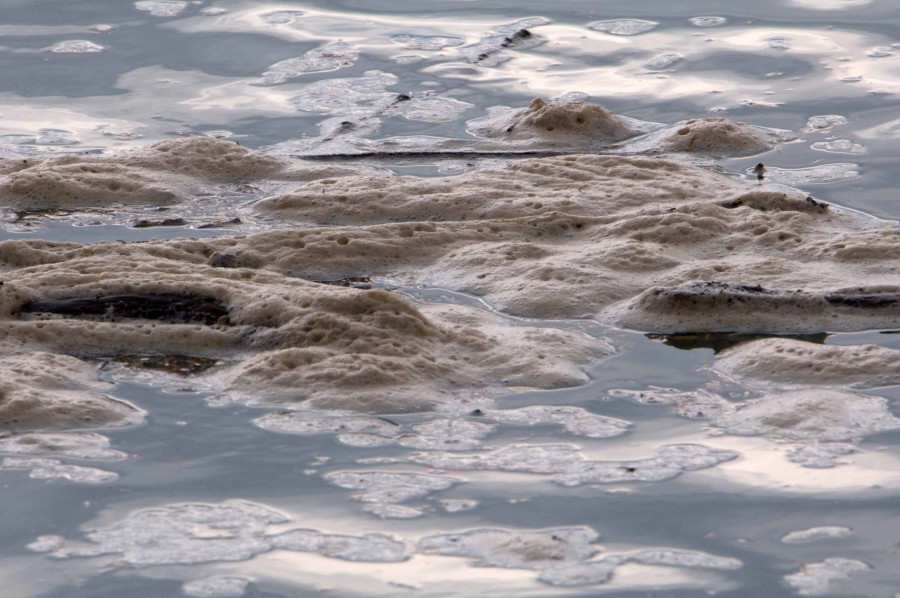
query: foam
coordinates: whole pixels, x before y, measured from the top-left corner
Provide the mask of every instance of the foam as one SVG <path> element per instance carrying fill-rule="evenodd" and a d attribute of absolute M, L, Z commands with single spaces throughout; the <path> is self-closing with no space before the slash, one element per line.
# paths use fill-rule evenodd
<path fill-rule="evenodd" d="M 538 318 L 597 317 L 636 328 L 661 332 L 703 331 L 794 332 L 887 328 L 898 320 L 895 255 L 900 251 L 900 232 L 878 221 L 828 206 L 811 198 L 730 178 L 679 161 L 624 156 L 572 155 L 511 162 L 505 165 L 440 179 L 375 175 L 323 177 L 324 171 L 304 171 L 314 181 L 260 201 L 251 209 L 267 218 L 335 226 L 331 228 L 298 228 L 206 241 L 178 241 L 114 250 L 129 253 L 162 252 L 182 260 L 230 268 L 262 268 L 315 280 L 330 280 L 352 276 L 383 276 L 410 283 L 442 286 L 484 297 L 490 304 L 512 314 Z M 241 171 L 250 176 L 287 176 L 289 162 L 256 154 L 222 140 L 164 142 L 195 156 L 203 148 L 233 147 Z M 0 258 L 12 267 L 61 259 L 57 253 L 78 254 L 71 245 L 9 242 L 0 244 Z M 230 170 L 219 160 L 210 168 L 193 159 L 152 163 L 184 172 L 209 168 L 214 178 L 227 181 Z M 113 251 L 107 245 L 99 245 L 89 251 Z M 704 305 L 710 312 L 698 314 L 695 305 Z"/>
<path fill-rule="evenodd" d="M 834 590 L 833 586 L 847 580 L 856 575 L 870 571 L 872 567 L 859 560 L 837 557 L 831 557 L 819 562 L 807 564 L 799 571 L 784 577 L 785 582 L 795 590 L 798 594 L 806 596 L 813 596 L 829 594 Z"/>
<path fill-rule="evenodd" d="M 413 518 L 424 514 L 423 509 L 404 505 L 398 508 L 398 504 L 427 498 L 433 493 L 448 490 L 465 481 L 459 478 L 418 473 L 391 471 L 334 471 L 323 476 L 326 480 L 340 487 L 357 491 L 352 498 L 365 504 L 365 510 L 385 518 Z"/>
<path fill-rule="evenodd" d="M 523 426 L 546 425 L 559 425 L 568 434 L 593 438 L 609 438 L 624 434 L 631 427 L 631 423 L 620 419 L 597 415 L 578 407 L 537 405 L 516 409 L 496 410 L 491 402 L 491 407 L 485 405 L 453 417 L 438 416 L 412 424 L 385 418 L 361 416 L 353 413 L 315 410 L 285 411 L 273 412 L 256 419 L 254 423 L 264 429 L 275 432 L 304 435 L 335 434 L 339 442 L 356 447 L 379 447 L 395 445 L 422 450 L 467 451 L 479 448 L 483 440 L 495 431 L 499 424 Z M 457 404 L 449 403 L 450 411 L 457 411 Z"/>
<path fill-rule="evenodd" d="M 40 536 L 27 547 L 33 551 L 46 553 L 55 558 L 80 558 L 116 555 L 118 564 L 142 567 L 158 565 L 190 565 L 207 562 L 248 560 L 259 554 L 279 549 L 300 552 L 311 552 L 327 557 L 350 561 L 396 562 L 408 559 L 410 553 L 403 543 L 382 534 L 351 535 L 335 534 L 309 529 L 289 529 L 285 531 L 272 531 L 269 527 L 291 523 L 288 517 L 262 504 L 239 500 L 227 500 L 221 503 L 178 503 L 136 511 L 107 526 L 90 528 L 85 533 L 86 541 L 73 541 L 57 536 Z"/>
<path fill-rule="evenodd" d="M 189 3 L 179 0 L 139 0 L 133 4 L 137 10 L 147 12 L 153 16 L 160 17 L 172 17 L 180 15 L 187 7 Z"/>
<path fill-rule="evenodd" d="M 237 598 L 245 595 L 247 587 L 251 584 L 251 580 L 243 577 L 227 576 L 216 576 L 198 579 L 182 584 L 182 590 L 185 595 L 197 598 Z"/>
<path fill-rule="evenodd" d="M 473 44 L 460 47 L 459 52 L 467 61 L 475 65 L 490 67 L 497 66 L 515 57 L 507 50 L 521 50 L 539 45 L 547 41 L 543 37 L 532 32 L 530 28 L 551 23 L 548 19 L 541 17 L 530 17 L 495 27 L 490 33 Z"/>
<path fill-rule="evenodd" d="M 853 533 L 850 528 L 842 526 L 819 526 L 815 527 L 791 532 L 785 535 L 781 539 L 782 542 L 788 544 L 805 544 L 830 539 L 840 539 L 849 537 Z"/>
<path fill-rule="evenodd" d="M 637 19 L 616 19 L 612 20 L 604 20 L 591 22 L 586 25 L 590 29 L 620 36 L 628 36 L 637 35 L 651 31 L 659 25 L 657 22 Z"/>
<path fill-rule="evenodd" d="M 279 84 L 307 73 L 326 72 L 333 71 L 353 65 L 359 55 L 359 50 L 346 42 L 338 41 L 311 50 L 305 53 L 300 57 L 287 59 L 271 65 L 263 74 L 262 84 L 267 85 Z"/>
<path fill-rule="evenodd" d="M 63 155 L 6 162 L 0 182 L 0 189 L 5 205 L 30 210 L 61 208 L 94 207 L 129 204 L 168 205 L 178 203 L 191 196 L 210 193 L 211 188 L 221 192 L 239 183 L 265 178 L 299 181 L 359 172 L 359 169 L 321 165 L 304 165 L 250 151 L 234 142 L 205 136 L 192 136 L 183 138 L 161 141 L 140 149 L 108 156 L 84 155 Z"/>
<path fill-rule="evenodd" d="M 588 484 L 602 484 L 626 482 L 654 482 L 675 478 L 684 472 L 708 468 L 735 459 L 738 454 L 731 451 L 714 449 L 698 444 L 678 444 L 659 447 L 653 457 L 639 459 L 599 461 L 585 460 L 581 453 L 569 445 L 512 445 L 487 453 L 466 454 L 439 452 L 417 453 L 410 456 L 410 461 L 445 470 L 480 470 L 514 472 L 551 475 L 554 482 L 560 485 L 570 487 Z"/>
<path fill-rule="evenodd" d="M 471 122 L 469 132 L 481 137 L 514 141 L 529 141 L 540 140 L 543 146 L 584 147 L 591 144 L 606 144 L 624 139 L 634 134 L 625 122 L 601 106 L 581 101 L 547 101 L 535 97 L 526 108 L 508 111 L 493 117 Z"/>
<path fill-rule="evenodd" d="M 675 126 L 673 131 L 662 139 L 660 145 L 661 149 L 672 152 L 709 153 L 720 155 L 747 155 L 760 153 L 772 149 L 773 145 L 770 136 L 760 130 L 742 123 L 719 117 L 705 117 L 697 119 L 690 119 Z"/>
<path fill-rule="evenodd" d="M 119 478 L 117 473 L 96 468 L 66 464 L 54 459 L 27 457 L 6 457 L 0 464 L 0 469 L 29 469 L 29 478 L 41 480 L 47 480 L 64 479 L 74 483 L 93 484 L 100 484 L 111 483 Z"/>
<path fill-rule="evenodd" d="M 32 430 L 57 430 L 128 425 L 140 422 L 143 418 L 143 412 L 124 402 L 115 400 L 101 394 L 108 386 L 97 379 L 94 367 L 73 357 L 40 352 L 5 355 L 0 363 L 0 431 L 17 432 Z M 37 437 L 2 440 L 6 451 L 24 454 L 39 454 L 52 451 L 55 444 L 61 452 L 79 451 L 65 438 L 41 440 Z M 29 445 L 36 447 L 30 452 Z"/>
<path fill-rule="evenodd" d="M 740 560 L 697 551 L 672 548 L 648 548 L 629 553 L 601 553 L 598 544 L 599 534 L 589 526 L 537 530 L 511 530 L 492 528 L 479 528 L 457 533 L 432 535 L 423 538 L 418 542 L 417 552 L 431 555 L 452 556 L 472 559 L 475 566 L 533 570 L 538 571 L 538 580 L 551 586 L 570 587 L 603 584 L 612 578 L 617 568 L 628 563 L 724 571 L 735 570 L 744 566 Z"/>
<path fill-rule="evenodd" d="M 872 345 L 824 345 L 788 339 L 769 338 L 738 345 L 718 355 L 714 366 L 715 370 L 732 377 L 782 384 L 801 385 L 855 386 L 867 387 L 891 385 L 900 383 L 900 351 Z"/>
<path fill-rule="evenodd" d="M 129 255 L 129 246 L 87 246 L 72 259 L 9 272 L 0 291 L 0 344 L 5 351 L 47 349 L 78 354 L 185 354 L 212 357 L 245 358 L 242 362 L 209 372 L 204 379 L 214 388 L 237 400 L 253 403 L 306 403 L 321 407 L 370 411 L 405 411 L 429 408 L 452 399 L 459 390 L 503 384 L 512 387 L 564 387 L 588 381 L 580 366 L 607 354 L 607 344 L 570 330 L 513 326 L 496 316 L 463 306 L 414 305 L 399 294 L 381 290 L 360 290 L 308 282 L 274 273 L 223 268 L 159 257 Z M 149 252 L 185 258 L 163 246 Z"/>
<path fill-rule="evenodd" d="M 118 461 L 126 459 L 127 455 L 120 451 L 109 448 L 109 439 L 99 434 L 93 433 L 30 433 L 0 438 L 0 453 L 41 457 L 55 456 L 85 460 Z"/>
<path fill-rule="evenodd" d="M 794 334 L 824 331 L 847 331 L 892 327 L 900 318 L 900 286 L 882 286 L 862 287 L 822 292 L 772 289 L 756 285 L 731 284 L 718 281 L 684 283 L 671 287 L 653 287 L 640 294 L 618 313 L 620 322 L 638 328 L 660 333 L 672 333 L 690 331 L 725 331 L 782 334 Z"/>
<path fill-rule="evenodd" d="M 738 409 L 715 420 L 713 424 L 732 434 L 745 435 L 763 434 L 771 437 L 803 441 L 847 441 L 882 432 L 900 429 L 900 420 L 892 415 L 885 399 L 830 389 L 805 389 L 793 391 L 767 393 L 764 398 L 749 401 Z"/>

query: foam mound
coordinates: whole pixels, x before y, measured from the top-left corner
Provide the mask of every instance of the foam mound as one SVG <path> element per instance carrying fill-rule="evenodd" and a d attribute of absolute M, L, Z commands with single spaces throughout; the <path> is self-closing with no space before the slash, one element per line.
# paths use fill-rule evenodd
<path fill-rule="evenodd" d="M 579 366 L 606 354 L 604 343 L 572 331 L 510 326 L 500 319 L 468 307 L 416 306 L 401 295 L 381 290 L 360 290 L 310 282 L 270 272 L 223 268 L 147 255 L 127 255 L 134 247 L 111 244 L 83 248 L 89 255 L 9 272 L 0 291 L 0 346 L 5 351 L 49 350 L 79 355 L 137 354 L 181 354 L 246 359 L 209 376 L 212 385 L 247 402 L 307 402 L 326 407 L 372 411 L 401 411 L 432 407 L 461 389 L 494 385 L 558 387 L 587 381 Z"/>
<path fill-rule="evenodd" d="M 719 354 L 713 369 L 733 377 L 783 384 L 845 386 L 882 386 L 900 383 L 900 351 L 885 348 L 873 345 L 856 345 L 850 346 L 824 345 L 788 339 L 775 339 L 769 338 L 739 345 Z"/>
<path fill-rule="evenodd" d="M 268 218 L 330 226 L 300 227 L 204 241 L 187 240 L 119 247 L 12 241 L 0 243 L 0 263 L 12 269 L 99 254 L 161 256 L 188 263 L 206 263 L 217 268 L 271 270 L 286 275 L 320 281 L 373 276 L 452 289 L 476 295 L 510 314 L 541 318 L 597 317 L 640 329 L 662 332 L 701 331 L 795 332 L 889 328 L 898 321 L 897 256 L 900 232 L 885 223 L 829 206 L 806 196 L 765 188 L 687 164 L 662 159 L 621 156 L 571 155 L 508 162 L 505 166 L 441 178 L 369 176 L 326 177 L 256 203 L 253 211 Z"/>
<path fill-rule="evenodd" d="M 900 287 L 863 287 L 824 292 L 770 289 L 757 285 L 730 284 L 718 281 L 684 283 L 673 287 L 654 287 L 643 292 L 621 312 L 621 322 L 635 327 L 663 333 L 694 331 L 732 331 L 781 334 L 826 331 L 847 331 L 888 327 L 900 320 Z"/>
<path fill-rule="evenodd" d="M 470 132 L 479 137 L 521 142 L 526 141 L 537 142 L 552 146 L 581 147 L 594 144 L 602 145 L 621 140 L 635 134 L 625 122 L 601 106 L 581 101 L 546 101 L 540 98 L 534 98 L 527 107 L 471 122 Z"/>
<path fill-rule="evenodd" d="M 751 125 L 719 117 L 705 117 L 697 119 L 690 119 L 673 127 L 672 132 L 660 139 L 659 148 L 665 151 L 676 152 L 707 153 L 721 155 L 745 155 L 761 153 L 773 148 L 771 136 Z"/>
<path fill-rule="evenodd" d="M 178 203 L 191 196 L 227 188 L 222 186 L 268 178 L 297 181 L 360 172 L 348 167 L 299 163 L 265 155 L 242 147 L 235 142 L 203 136 L 192 136 L 159 142 L 134 151 L 112 155 L 66 155 L 5 161 L 0 170 L 0 191 L 4 205 L 27 210 L 92 207 L 135 204 L 164 205 Z"/>
<path fill-rule="evenodd" d="M 143 419 L 143 412 L 126 403 L 104 396 L 101 391 L 108 386 L 97 379 L 95 367 L 73 357 L 40 352 L 5 355 L 0 363 L 0 432 L 11 432 L 109 427 L 138 423 Z"/>

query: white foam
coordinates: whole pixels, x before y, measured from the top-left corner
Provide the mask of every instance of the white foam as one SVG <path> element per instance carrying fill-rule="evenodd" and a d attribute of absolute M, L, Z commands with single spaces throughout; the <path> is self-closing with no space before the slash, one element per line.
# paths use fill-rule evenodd
<path fill-rule="evenodd" d="M 834 586 L 855 576 L 870 571 L 872 567 L 859 560 L 837 557 L 832 557 L 820 562 L 807 564 L 799 571 L 784 577 L 785 581 L 800 595 L 809 596 L 814 596 L 830 594 L 835 590 Z"/>
<path fill-rule="evenodd" d="M 763 434 L 768 436 L 803 441 L 846 441 L 881 432 L 900 429 L 900 419 L 892 415 L 885 399 L 830 389 L 809 389 L 793 391 L 767 393 L 764 398 L 749 401 L 738 409 L 715 420 L 713 424 L 732 434 L 753 435 Z"/>
<path fill-rule="evenodd" d="M 172 17 L 177 16 L 183 12 L 188 6 L 188 2 L 173 0 L 139 0 L 133 4 L 137 10 L 147 12 L 153 16 L 160 17 Z"/>
<path fill-rule="evenodd" d="M 625 482 L 652 482 L 674 478 L 684 472 L 708 468 L 736 458 L 737 454 L 731 451 L 714 449 L 698 444 L 682 444 L 661 446 L 652 457 L 641 459 L 599 461 L 585 460 L 581 453 L 569 445 L 511 445 L 489 453 L 466 454 L 433 452 L 412 454 L 411 461 L 446 470 L 484 470 L 553 475 L 553 481 L 563 486 L 578 486 L 586 484 L 601 484 Z"/>
<path fill-rule="evenodd" d="M 788 544 L 803 544 L 832 539 L 840 539 L 849 537 L 853 533 L 850 528 L 842 526 L 819 526 L 811 528 L 790 532 L 781 538 L 782 542 Z"/>
<path fill-rule="evenodd" d="M 587 27 L 594 30 L 621 36 L 628 36 L 637 35 L 651 31 L 659 25 L 657 22 L 637 19 L 616 19 L 614 20 L 607 20 L 595 21 L 587 24 Z"/>
<path fill-rule="evenodd" d="M 74 483 L 93 484 L 102 484 L 114 482 L 119 477 L 117 473 L 97 468 L 65 464 L 55 459 L 28 457 L 6 457 L 0 464 L 0 469 L 29 469 L 29 477 L 40 480 L 47 480 L 64 479 Z"/>
<path fill-rule="evenodd" d="M 97 53 L 105 50 L 104 46 L 95 43 L 88 40 L 66 40 L 55 44 L 49 48 L 49 51 L 55 53 Z"/>
<path fill-rule="evenodd" d="M 113 461 L 119 461 L 127 458 L 127 454 L 120 451 L 109 448 L 109 439 L 99 434 L 93 433 L 32 433 L 0 438 L 0 453 L 41 457 L 53 456 L 86 460 Z"/>
<path fill-rule="evenodd" d="M 193 503 L 179 503 L 133 512 L 118 521 L 103 527 L 89 528 L 85 533 L 85 541 L 68 540 L 57 536 L 41 536 L 27 546 L 33 551 L 44 552 L 55 558 L 92 557 L 116 555 L 120 563 L 141 567 L 159 565 L 190 565 L 207 562 L 248 560 L 257 555 L 277 549 L 302 552 L 312 552 L 326 557 L 352 561 L 395 562 L 407 559 L 410 553 L 403 543 L 381 534 L 351 535 L 333 534 L 310 529 L 292 529 L 272 533 L 270 527 L 290 523 L 290 518 L 261 504 L 239 500 L 228 500 L 217 504 Z"/>
<path fill-rule="evenodd" d="M 251 580 L 243 577 L 227 576 L 213 576 L 199 579 L 184 583 L 181 588 L 185 595 L 197 598 L 238 598 L 245 595 L 247 588 L 250 584 Z"/>
<path fill-rule="evenodd" d="M 300 57 L 283 60 L 270 66 L 263 74 L 262 84 L 269 85 L 279 84 L 307 73 L 326 72 L 333 71 L 353 65 L 359 55 L 359 50 L 346 42 L 336 41 L 308 51 Z"/>

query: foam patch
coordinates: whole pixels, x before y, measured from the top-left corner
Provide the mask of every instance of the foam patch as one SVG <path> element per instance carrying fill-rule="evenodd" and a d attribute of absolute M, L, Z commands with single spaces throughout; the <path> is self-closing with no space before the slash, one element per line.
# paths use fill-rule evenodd
<path fill-rule="evenodd" d="M 782 384 L 801 385 L 855 386 L 869 387 L 891 385 L 900 383 L 900 351 L 893 350 L 873 345 L 823 345 L 787 339 L 776 339 L 770 338 L 742 344 L 724 352 L 717 357 L 714 369 L 729 376 L 758 381 Z"/>
<path fill-rule="evenodd" d="M 142 421 L 145 413 L 129 404 L 103 395 L 108 385 L 99 381 L 93 366 L 73 357 L 41 352 L 4 355 L 0 367 L 0 430 L 7 432 L 42 431 L 129 425 Z M 39 435 L 2 439 L 3 451 L 25 455 L 44 455 L 56 452 L 73 455 L 115 456 L 115 453 L 106 453 L 96 440 L 86 442 L 86 446 L 72 437 L 60 436 L 44 438 Z"/>

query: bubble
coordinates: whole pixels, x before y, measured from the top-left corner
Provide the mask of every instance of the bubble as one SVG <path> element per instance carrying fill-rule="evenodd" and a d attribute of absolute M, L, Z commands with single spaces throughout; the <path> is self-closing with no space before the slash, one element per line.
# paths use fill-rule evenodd
<path fill-rule="evenodd" d="M 609 20 L 595 21 L 587 24 L 587 27 L 594 30 L 622 36 L 629 36 L 642 34 L 650 31 L 656 28 L 660 24 L 653 21 L 634 19 L 617 19 Z"/>

